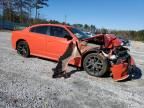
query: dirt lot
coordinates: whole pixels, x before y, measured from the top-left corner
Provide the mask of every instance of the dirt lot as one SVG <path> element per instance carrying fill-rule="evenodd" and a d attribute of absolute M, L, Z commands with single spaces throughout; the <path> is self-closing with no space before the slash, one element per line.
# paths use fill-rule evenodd
<path fill-rule="evenodd" d="M 82 71 L 75 71 L 75 68 L 71 67 L 70 66 L 69 71 L 73 71 L 74 74 L 68 79 L 61 78 L 59 79 L 51 79 L 52 73 L 51 68 L 55 67 L 56 63 L 51 61 L 46 60 L 35 57 L 28 58 L 24 58 L 18 55 L 11 47 L 11 32 L 0 32 L 0 108 L 97 108 L 129 108 L 127 107 L 134 108 L 144 108 L 144 78 L 143 74 L 140 78 L 130 81 L 122 82 L 114 82 L 111 77 L 107 78 L 97 78 L 89 76 L 86 72 Z M 137 65 L 141 71 L 142 75 L 144 72 L 144 43 L 138 42 L 131 42 L 132 46 L 131 47 L 131 53 L 136 60 Z"/>

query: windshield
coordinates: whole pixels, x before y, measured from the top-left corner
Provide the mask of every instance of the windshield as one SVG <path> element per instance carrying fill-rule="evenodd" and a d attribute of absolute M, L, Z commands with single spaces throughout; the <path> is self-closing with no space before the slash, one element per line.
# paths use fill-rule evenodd
<path fill-rule="evenodd" d="M 77 38 L 81 40 L 82 39 L 88 38 L 90 37 L 83 32 L 75 28 L 69 28 L 69 29 L 73 34 L 77 36 Z"/>

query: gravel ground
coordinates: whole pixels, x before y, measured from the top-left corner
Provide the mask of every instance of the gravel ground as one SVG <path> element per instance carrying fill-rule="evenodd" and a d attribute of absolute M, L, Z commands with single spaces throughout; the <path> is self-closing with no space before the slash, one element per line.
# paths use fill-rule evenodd
<path fill-rule="evenodd" d="M 0 32 L 0 108 L 97 108 L 129 108 L 127 107 L 134 108 L 144 108 L 144 76 L 141 76 L 141 78 L 129 81 L 123 82 L 114 82 L 111 77 L 107 78 L 98 78 L 89 76 L 86 72 L 82 71 L 75 71 L 76 69 L 72 67 L 69 67 L 69 73 L 71 70 L 74 74 L 70 78 L 66 79 L 62 78 L 58 79 L 52 79 L 52 73 L 51 69 L 56 66 L 56 63 L 51 61 L 46 60 L 35 57 L 28 58 L 24 58 L 18 55 L 11 47 L 11 32 Z M 131 42 L 131 53 L 134 57 L 137 65 L 142 74 L 144 73 L 144 43 L 138 42 Z"/>

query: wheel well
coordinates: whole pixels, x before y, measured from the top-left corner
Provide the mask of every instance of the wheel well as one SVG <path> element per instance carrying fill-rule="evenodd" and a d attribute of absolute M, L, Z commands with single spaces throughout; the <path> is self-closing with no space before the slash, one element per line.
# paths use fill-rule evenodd
<path fill-rule="evenodd" d="M 16 48 L 18 43 L 21 41 L 23 41 L 27 42 L 23 39 L 19 39 L 16 43 L 16 47 L 14 48 Z"/>
<path fill-rule="evenodd" d="M 83 67 L 83 61 L 85 57 L 89 54 L 93 53 L 97 53 L 97 51 L 89 51 L 85 53 L 82 55 L 81 66 L 82 69 Z"/>

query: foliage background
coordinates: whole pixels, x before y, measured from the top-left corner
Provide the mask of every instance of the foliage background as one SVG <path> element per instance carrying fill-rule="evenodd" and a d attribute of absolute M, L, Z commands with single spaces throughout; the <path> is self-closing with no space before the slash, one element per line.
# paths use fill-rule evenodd
<path fill-rule="evenodd" d="M 112 33 L 118 36 L 124 37 L 128 39 L 139 41 L 144 41 L 144 30 L 137 31 L 133 30 L 112 30 L 104 28 L 98 28 L 94 25 L 82 24 L 71 24 L 63 22 L 61 22 L 54 20 L 49 20 L 49 21 L 45 19 L 42 19 L 38 16 L 40 16 L 40 10 L 46 6 L 49 6 L 48 1 L 49 0 L 0 0 L 0 29 L 11 29 L 9 30 L 21 29 L 27 26 L 29 26 L 35 24 L 44 23 L 61 24 L 66 24 L 71 25 L 83 31 L 88 32 L 92 32 L 93 34 L 104 33 Z M 32 17 L 32 13 L 35 13 L 34 17 L 33 15 Z"/>

